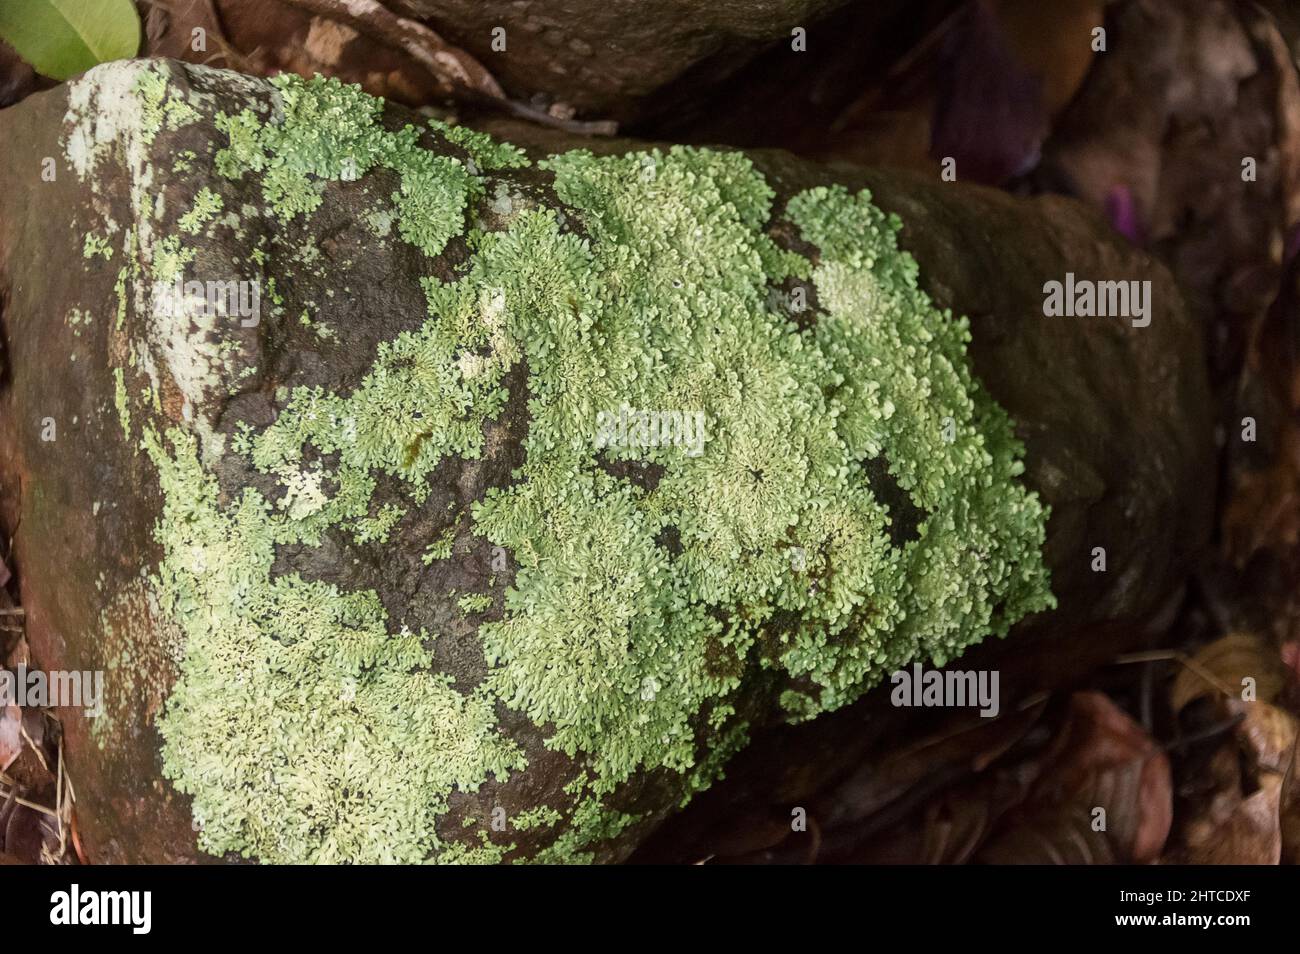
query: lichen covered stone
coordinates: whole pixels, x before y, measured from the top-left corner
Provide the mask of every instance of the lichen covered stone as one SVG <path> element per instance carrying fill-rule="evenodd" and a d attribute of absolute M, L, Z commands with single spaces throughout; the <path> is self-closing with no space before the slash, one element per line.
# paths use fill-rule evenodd
<path fill-rule="evenodd" d="M 868 193 L 821 185 L 781 201 L 744 153 L 680 147 L 598 157 L 582 149 L 540 158 L 460 127 L 395 120 L 381 102 L 333 81 L 279 77 L 235 110 L 202 90 L 208 71 L 138 63 L 100 68 L 77 82 L 67 117 L 69 155 L 84 177 L 112 149 L 133 169 L 131 221 L 98 223 L 86 242 L 118 275 L 117 345 L 110 349 L 117 421 L 158 482 L 157 561 L 144 568 L 158 626 L 177 630 L 177 674 L 159 718 L 164 775 L 190 797 L 201 848 L 273 862 L 570 861 L 602 857 L 601 846 L 710 784 L 753 727 L 775 718 L 808 719 L 848 703 L 908 661 L 944 662 L 1053 602 L 1041 553 L 1046 510 L 1020 482 L 1022 451 L 1008 418 L 970 373 L 967 321 L 938 309 L 918 287 L 918 264 L 896 244 L 901 222 L 877 209 Z M 362 301 L 357 322 L 396 330 L 365 338 L 335 317 L 331 296 L 348 297 L 348 258 L 327 263 L 332 202 L 348 201 L 348 227 L 420 273 L 421 311 L 376 317 Z M 219 277 L 259 282 L 262 314 L 254 325 L 181 296 L 180 307 L 157 308 L 168 286 Z M 159 162 L 205 171 L 187 194 L 150 189 Z M 205 123 L 179 160 L 163 143 Z"/>

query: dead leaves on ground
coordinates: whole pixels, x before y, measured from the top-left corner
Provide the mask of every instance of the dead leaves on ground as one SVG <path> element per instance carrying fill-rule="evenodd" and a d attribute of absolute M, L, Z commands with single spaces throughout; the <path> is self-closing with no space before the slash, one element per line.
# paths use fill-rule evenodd
<path fill-rule="evenodd" d="M 20 863 L 67 864 L 79 859 L 74 814 L 75 792 L 64 767 L 60 726 L 47 710 L 9 705 L 0 708 L 0 864 Z M 21 626 L 13 622 L 22 619 L 21 610 L 17 609 L 0 583 L 0 667 L 14 673 L 18 666 L 30 665 L 30 653 Z"/>
<path fill-rule="evenodd" d="M 1065 863 L 1088 864 L 1117 862 L 1148 863 L 1158 858 L 1169 832 L 1172 815 L 1172 788 L 1169 760 L 1149 734 L 1101 692 L 1077 692 L 1070 697 L 1065 717 L 1049 749 L 1034 767 L 1035 779 L 1011 823 L 995 834 L 979 854 L 979 860 L 991 863 Z"/>
<path fill-rule="evenodd" d="M 1109 687 L 1035 696 L 989 720 L 967 710 L 927 714 L 925 731 L 897 715 L 878 712 L 826 728 L 815 753 L 766 743 L 766 765 L 737 764 L 729 798 L 703 798 L 690 825 L 644 850 L 635 860 L 708 863 L 1151 864 L 1211 863 L 1260 864 L 1300 861 L 1300 779 L 1296 778 L 1295 672 L 1271 637 L 1240 631 L 1208 643 L 1189 656 L 1172 649 L 1134 654 L 1087 681 Z M 891 726 L 864 744 L 860 739 L 862 718 Z M 838 747 L 844 756 L 839 772 L 828 768 Z M 773 764 L 783 751 L 796 760 L 789 766 Z"/>
<path fill-rule="evenodd" d="M 863 863 L 1102 863 L 1153 860 L 1165 842 L 1170 816 L 1169 765 L 1163 753 L 1131 719 L 1100 693 L 1079 691 L 1055 706 L 1041 699 L 990 722 L 974 716 L 956 717 L 939 733 L 863 767 L 842 788 L 830 794 L 820 861 Z"/>
<path fill-rule="evenodd" d="M 952 158 L 958 180 L 997 185 L 1036 166 L 1055 118 L 1073 98 L 1093 64 L 1092 30 L 1104 23 L 1106 0 L 1063 0 L 1053 5 L 1024 0 L 971 0 L 958 6 L 872 86 L 868 88 L 836 118 L 824 148 L 827 156 L 868 164 L 903 165 L 937 171 L 942 158 Z"/>
<path fill-rule="evenodd" d="M 317 73 L 360 84 L 370 93 L 414 105 L 448 95 L 461 84 L 462 67 L 453 78 L 449 67 L 430 68 L 397 46 L 375 36 L 363 35 L 352 22 L 279 0 L 250 3 L 239 0 L 142 0 L 146 28 L 145 53 L 229 68 L 263 77 L 285 71 L 305 76 Z M 428 48 L 429 57 L 440 51 L 455 65 L 457 60 L 439 40 Z"/>
<path fill-rule="evenodd" d="M 991 720 L 970 712 L 948 713 L 930 732 L 876 747 L 843 777 L 797 796 L 797 804 L 719 808 L 691 840 L 698 853 L 694 861 L 710 863 L 1078 863 L 1149 862 L 1158 859 L 1170 830 L 1172 797 L 1170 764 L 1161 746 L 1105 695 L 1085 690 L 1053 699 L 1041 695 Z M 795 809 L 807 818 L 804 831 L 791 824 Z M 641 859 L 654 860 L 654 848 Z"/>
<path fill-rule="evenodd" d="M 1167 855 L 1170 862 L 1195 863 L 1275 864 L 1282 860 L 1294 862 L 1300 854 L 1300 799 L 1295 792 L 1297 717 L 1281 703 L 1291 695 L 1289 673 L 1279 656 L 1264 639 L 1240 632 L 1222 638 L 1200 649 L 1175 681 L 1170 700 L 1186 743 L 1182 745 L 1178 794 L 1182 809 L 1179 829 Z"/>
<path fill-rule="evenodd" d="M 1085 84 L 1056 124 L 1032 181 L 1039 187 L 1072 193 L 1107 213 L 1118 230 L 1159 254 L 1185 290 L 1187 304 L 1205 325 L 1212 384 L 1227 392 L 1239 373 L 1247 342 L 1277 294 L 1294 229 L 1300 219 L 1300 76 L 1278 21 L 1258 5 L 1227 0 L 1125 0 L 1110 7 L 1107 54 L 1097 57 Z M 1241 415 L 1237 415 L 1226 437 L 1235 441 Z"/>
<path fill-rule="evenodd" d="M 1186 661 L 1177 673 L 1170 690 L 1170 705 L 1175 714 L 1182 712 L 1190 702 L 1202 697 L 1215 696 L 1230 699 L 1248 691 L 1253 698 L 1269 701 L 1279 698 L 1287 684 L 1288 671 L 1281 655 L 1267 648 L 1259 637 L 1251 633 L 1237 632 L 1218 639 L 1202 648 Z"/>

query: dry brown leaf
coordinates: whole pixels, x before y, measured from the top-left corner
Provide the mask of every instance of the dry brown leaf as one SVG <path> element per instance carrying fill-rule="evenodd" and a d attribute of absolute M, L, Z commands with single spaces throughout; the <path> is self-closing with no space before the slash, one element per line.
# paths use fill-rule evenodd
<path fill-rule="evenodd" d="M 1098 57 L 1081 91 L 1063 114 L 1044 150 L 1042 180 L 1053 188 L 1064 188 L 1110 212 L 1116 226 L 1136 240 L 1150 243 L 1187 289 L 1189 305 L 1205 319 L 1221 326 L 1209 354 L 1215 378 L 1233 374 L 1239 365 L 1245 332 L 1274 298 L 1286 236 L 1300 212 L 1296 157 L 1300 155 L 1300 92 L 1295 67 L 1270 16 L 1253 5 L 1217 0 L 1145 0 L 1115 5 L 1108 20 L 1108 52 Z M 1258 160 L 1256 177 L 1241 175 L 1244 156 Z"/>
<path fill-rule="evenodd" d="M 1296 748 L 1297 718 L 1285 710 L 1267 703 L 1215 697 L 1210 704 L 1219 720 L 1237 719 L 1231 735 L 1224 737 L 1206 771 L 1197 774 L 1214 780 L 1201 789 L 1201 796 L 1188 805 L 1189 816 L 1182 825 L 1182 847 L 1170 853 L 1169 861 L 1208 864 L 1274 864 L 1285 854 L 1300 854 L 1300 806 L 1290 793 Z"/>
<path fill-rule="evenodd" d="M 1003 824 L 997 837 L 979 851 L 979 860 L 996 863 L 1108 863 L 1112 861 L 1147 863 L 1160 856 L 1172 823 L 1172 789 L 1169 760 L 1145 731 L 1106 696 L 1097 692 L 1076 692 L 1071 698 L 1067 718 L 1043 761 L 1039 777 L 1023 806 Z M 1104 830 L 1094 831 L 1098 809 L 1104 809 Z"/>
<path fill-rule="evenodd" d="M 449 43 L 423 22 L 402 16 L 375 0 L 279 0 L 313 15 L 312 28 L 319 28 L 319 18 L 346 25 L 354 31 L 347 40 L 360 33 L 402 51 L 426 69 L 452 92 L 470 92 L 497 100 L 505 97 L 501 87 L 486 67 L 466 51 Z M 337 65 L 339 57 L 335 56 L 333 63 Z"/>
<path fill-rule="evenodd" d="M 1242 714 L 1242 721 L 1237 728 L 1237 737 L 1248 750 L 1256 769 L 1267 782 L 1275 778 L 1281 782 L 1276 810 L 1282 860 L 1292 863 L 1300 862 L 1300 794 L 1297 790 L 1297 730 L 1300 726 L 1296 717 L 1286 710 L 1267 704 L 1233 702 L 1231 707 Z"/>
<path fill-rule="evenodd" d="M 1260 770 L 1283 775 L 1287 770 L 1293 757 L 1298 720 L 1292 714 L 1278 707 L 1262 702 L 1251 703 L 1232 700 L 1228 702 L 1228 712 L 1241 715 L 1241 720 L 1236 729 L 1237 737 L 1250 753 L 1254 763 Z"/>
<path fill-rule="evenodd" d="M 1278 811 L 1282 780 L 1280 776 L 1271 774 L 1261 777 L 1261 788 L 1239 802 L 1235 809 L 1222 825 L 1204 827 L 1189 841 L 1186 862 L 1193 864 L 1277 864 L 1281 855 L 1281 834 Z"/>
<path fill-rule="evenodd" d="M 1227 635 L 1204 646 L 1191 657 L 1190 662 L 1179 670 L 1170 691 L 1170 706 L 1176 714 L 1193 700 L 1206 695 L 1223 696 L 1240 699 L 1243 691 L 1243 679 L 1254 679 L 1255 697 L 1260 702 L 1272 702 L 1278 698 L 1286 684 L 1287 678 L 1286 668 L 1279 654 L 1260 637 L 1254 633 L 1239 632 Z"/>

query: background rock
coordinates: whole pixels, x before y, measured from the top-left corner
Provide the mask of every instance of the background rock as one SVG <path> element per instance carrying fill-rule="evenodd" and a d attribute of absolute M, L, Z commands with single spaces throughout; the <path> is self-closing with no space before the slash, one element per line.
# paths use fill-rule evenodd
<path fill-rule="evenodd" d="M 637 100 L 686 77 L 698 88 L 713 85 L 741 66 L 766 45 L 790 36 L 793 27 L 806 27 L 844 4 L 844 0 L 725 0 L 718 2 L 678 0 L 656 7 L 652 16 L 638 0 L 566 0 L 539 2 L 452 0 L 403 0 L 400 5 L 446 30 L 448 38 L 477 56 L 508 89 L 525 99 L 537 94 L 569 104 L 585 114 L 625 119 L 632 115 Z M 507 55 L 492 50 L 493 29 L 506 29 Z"/>

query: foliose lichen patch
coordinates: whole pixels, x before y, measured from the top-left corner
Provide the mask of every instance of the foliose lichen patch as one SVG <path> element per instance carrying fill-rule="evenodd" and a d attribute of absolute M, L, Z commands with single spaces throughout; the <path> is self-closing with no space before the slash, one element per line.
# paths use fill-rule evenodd
<path fill-rule="evenodd" d="M 221 491 L 199 425 L 161 425 L 157 407 L 116 381 L 120 422 L 155 464 L 165 502 L 156 533 L 165 554 L 151 577 L 160 611 L 185 633 L 181 673 L 161 717 L 166 775 L 192 798 L 202 847 L 272 861 L 493 861 L 516 858 L 513 837 L 492 838 L 485 819 L 466 819 L 468 841 L 437 835 L 454 795 L 530 771 L 525 749 L 502 728 L 502 711 L 522 713 L 583 771 L 514 828 L 555 836 L 531 861 L 578 860 L 638 820 L 611 797 L 639 772 L 669 772 L 682 799 L 711 782 L 748 731 L 742 701 L 757 681 L 777 685 L 786 717 L 802 720 L 845 704 L 911 659 L 943 661 L 1052 602 L 1041 554 L 1046 511 L 1019 482 L 1021 450 L 1006 416 L 970 374 L 967 322 L 938 310 L 918 287 L 917 264 L 896 245 L 900 223 L 873 206 L 870 195 L 828 186 L 799 193 L 776 211 L 773 191 L 742 153 L 677 147 L 605 158 L 574 150 L 539 164 L 562 209 L 514 200 L 502 183 L 531 163 L 519 149 L 457 126 L 385 126 L 382 102 L 334 81 L 277 77 L 274 110 L 217 114 L 216 178 L 258 184 L 273 219 L 282 224 L 317 215 L 328 182 L 369 188 L 378 169 L 398 183 L 377 214 L 431 261 L 459 238 L 470 253 L 453 271 L 428 269 L 424 324 L 379 345 L 366 376 L 348 391 L 295 387 L 272 422 L 225 421 L 222 449 L 265 478 L 233 499 Z M 517 570 L 498 610 L 490 593 L 446 592 L 478 633 L 486 679 L 467 687 L 433 664 L 439 633 L 395 627 L 375 594 L 275 570 L 280 547 L 321 547 L 324 533 L 344 529 L 357 545 L 383 540 L 428 498 L 439 466 L 483 458 L 487 430 L 512 400 L 527 400 L 521 467 L 469 506 L 471 532 L 509 554 Z M 193 260 L 202 230 L 223 228 L 221 196 L 204 188 L 173 234 L 154 241 L 152 269 L 171 272 Z M 621 442 L 597 441 L 597 420 L 623 408 L 701 422 L 697 453 L 634 429 Z M 137 85 L 144 134 L 200 113 L 145 77 Z M 774 308 L 773 289 L 806 284 L 816 320 Z M 239 360 L 210 324 L 203 329 L 206 369 Z M 423 541 L 428 572 L 454 556 L 452 529 Z M 405 505 L 375 504 L 380 478 L 404 487 Z M 778 223 L 817 251 L 800 255 L 775 241 Z M 499 216 L 499 230 L 480 229 L 477 203 Z M 507 375 L 526 370 L 526 395 L 512 394 Z M 197 402 L 211 380 L 181 386 Z M 628 479 L 627 461 L 654 478 Z"/>

